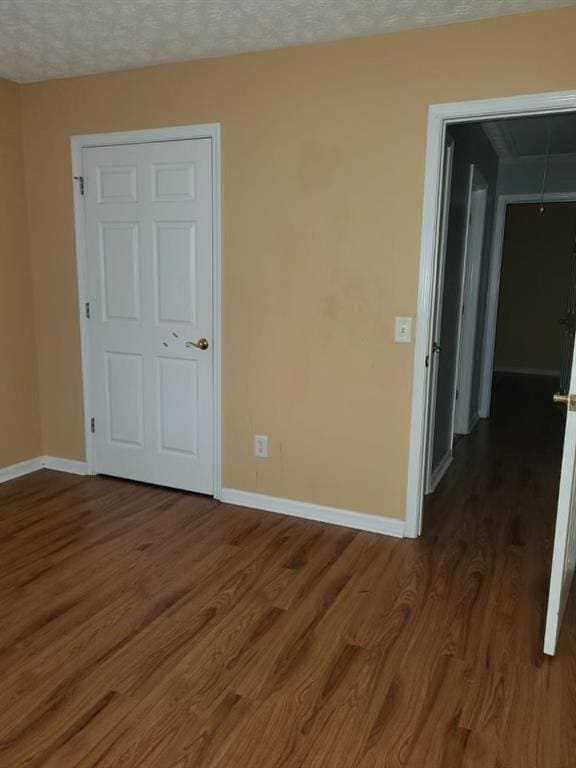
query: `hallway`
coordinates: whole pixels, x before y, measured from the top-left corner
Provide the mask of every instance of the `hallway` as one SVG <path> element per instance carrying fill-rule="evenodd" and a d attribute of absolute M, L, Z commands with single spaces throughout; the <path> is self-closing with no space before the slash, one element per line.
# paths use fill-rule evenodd
<path fill-rule="evenodd" d="M 426 499 L 424 537 L 437 556 L 453 560 L 454 578 L 461 583 L 461 592 L 455 607 L 452 628 L 448 630 L 443 652 L 465 661 L 470 699 L 464 704 L 460 724 L 471 729 L 471 739 L 489 750 L 477 764 L 491 766 L 494 755 L 510 749 L 508 758 L 500 757 L 496 765 L 570 766 L 576 745 L 576 613 L 574 600 L 570 600 L 557 655 L 552 661 L 542 655 L 543 630 L 547 600 L 564 425 L 563 408 L 551 403 L 556 384 L 552 378 L 496 374 L 492 419 L 481 421 L 472 435 L 457 442 L 454 461 L 437 492 Z M 513 725 L 520 712 L 534 724 L 527 739 L 521 719 Z M 538 743 L 548 745 L 537 761 Z"/>

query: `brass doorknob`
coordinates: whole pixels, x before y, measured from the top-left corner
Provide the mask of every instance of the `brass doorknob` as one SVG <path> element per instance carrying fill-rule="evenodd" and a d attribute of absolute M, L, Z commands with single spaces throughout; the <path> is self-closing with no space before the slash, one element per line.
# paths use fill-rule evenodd
<path fill-rule="evenodd" d="M 553 402 L 567 405 L 568 411 L 572 412 L 576 412 L 576 395 L 572 394 L 564 394 L 556 393 L 553 397 Z"/>
<path fill-rule="evenodd" d="M 188 348 L 193 347 L 197 348 L 201 350 L 206 350 L 209 346 L 209 342 L 204 338 L 200 338 L 197 342 L 191 341 L 187 341 L 184 345 Z"/>

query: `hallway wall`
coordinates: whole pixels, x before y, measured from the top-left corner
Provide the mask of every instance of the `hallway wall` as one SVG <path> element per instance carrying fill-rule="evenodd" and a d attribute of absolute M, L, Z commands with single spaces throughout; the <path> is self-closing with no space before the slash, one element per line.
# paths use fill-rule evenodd
<path fill-rule="evenodd" d="M 565 313 L 571 262 L 576 232 L 576 203 L 547 203 L 544 215 L 539 215 L 539 204 L 510 204 L 507 209 L 500 288 L 495 355 L 495 368 L 502 370 L 512 369 L 542 371 L 560 371 L 563 331 L 558 321 Z"/>

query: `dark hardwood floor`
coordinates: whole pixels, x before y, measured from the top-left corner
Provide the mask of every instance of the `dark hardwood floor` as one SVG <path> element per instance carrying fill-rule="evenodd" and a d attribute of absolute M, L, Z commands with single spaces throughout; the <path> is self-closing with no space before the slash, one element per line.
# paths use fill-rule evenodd
<path fill-rule="evenodd" d="M 571 600 L 557 656 L 552 661 L 541 654 L 563 424 L 562 413 L 550 403 L 553 385 L 547 380 L 502 378 L 497 384 L 493 418 L 457 444 L 455 461 L 435 495 L 427 500 L 425 535 L 418 541 L 403 541 L 219 504 L 210 499 L 108 478 L 83 478 L 45 471 L 0 486 L 0 765 L 4 768 L 151 768 L 525 768 L 573 768 L 576 764 L 576 605 Z"/>

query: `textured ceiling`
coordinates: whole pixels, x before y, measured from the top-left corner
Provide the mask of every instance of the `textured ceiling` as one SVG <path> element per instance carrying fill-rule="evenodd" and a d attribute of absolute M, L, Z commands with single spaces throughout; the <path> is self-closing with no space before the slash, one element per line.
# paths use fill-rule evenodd
<path fill-rule="evenodd" d="M 576 0 L 0 0 L 0 77 L 25 82 L 137 67 L 157 63 L 275 48 L 310 42 L 365 35 L 425 25 L 434 25 L 575 4 Z"/>
<path fill-rule="evenodd" d="M 513 159 L 529 157 L 538 157 L 546 154 L 547 145 L 550 155 L 564 155 L 576 153 L 576 114 L 570 114 L 547 117 L 532 117 L 493 121 L 480 124 L 501 159 Z"/>

